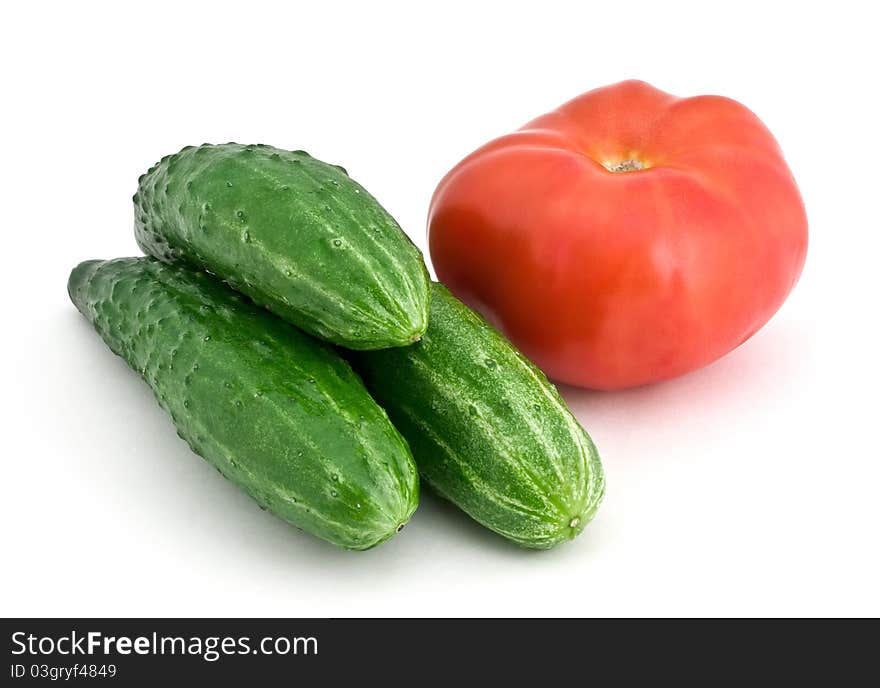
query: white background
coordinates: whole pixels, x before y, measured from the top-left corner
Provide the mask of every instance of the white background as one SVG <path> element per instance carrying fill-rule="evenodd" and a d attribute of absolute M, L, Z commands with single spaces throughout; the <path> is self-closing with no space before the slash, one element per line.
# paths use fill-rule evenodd
<path fill-rule="evenodd" d="M 880 163 L 876 20 L 866 15 L 872 3 L 506 3 L 231 3 L 23 3 L 0 10 L 2 88 L 0 174 L 3 243 L 2 546 L 1 615 L 415 615 L 880 615 L 880 451 L 878 447 L 878 251 L 880 247 Z M 811 244 L 802 280 L 777 316 L 747 344 L 714 365 L 674 382 L 620 393 L 562 390 L 603 454 L 609 491 L 598 516 L 579 539 L 548 553 L 520 551 L 428 495 L 404 533 L 369 553 L 341 552 L 263 512 L 185 447 L 141 380 L 108 350 L 66 298 L 66 275 L 82 259 L 135 255 L 131 199 L 138 175 L 162 155 L 203 142 L 265 142 L 342 164 L 383 202 L 423 249 L 427 200 L 443 173 L 474 147 L 591 88 L 634 76 L 680 96 L 716 92 L 739 100 L 755 111 L 778 137 L 801 188 L 810 220 Z"/>

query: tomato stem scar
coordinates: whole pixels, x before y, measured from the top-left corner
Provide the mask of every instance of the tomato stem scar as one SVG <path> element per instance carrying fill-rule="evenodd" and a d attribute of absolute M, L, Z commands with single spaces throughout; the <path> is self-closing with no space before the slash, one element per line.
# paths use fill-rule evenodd
<path fill-rule="evenodd" d="M 637 159 L 628 159 L 623 161 L 613 162 L 602 162 L 603 166 L 611 172 L 619 173 L 643 170 L 646 167 L 643 162 Z"/>

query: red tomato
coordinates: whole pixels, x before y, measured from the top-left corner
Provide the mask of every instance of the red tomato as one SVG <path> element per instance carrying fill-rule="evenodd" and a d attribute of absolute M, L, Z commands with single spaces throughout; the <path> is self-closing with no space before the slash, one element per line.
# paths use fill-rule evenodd
<path fill-rule="evenodd" d="M 708 364 L 750 338 L 779 308 L 799 277 L 807 250 L 807 220 L 799 192 L 774 137 L 752 112 L 733 100 L 715 96 L 677 98 L 640 81 L 628 81 L 587 92 L 513 133 L 492 141 L 465 158 L 441 181 L 433 197 L 429 215 L 429 249 L 439 279 L 496 325 L 553 379 L 587 388 L 618 389 L 671 378 Z"/>

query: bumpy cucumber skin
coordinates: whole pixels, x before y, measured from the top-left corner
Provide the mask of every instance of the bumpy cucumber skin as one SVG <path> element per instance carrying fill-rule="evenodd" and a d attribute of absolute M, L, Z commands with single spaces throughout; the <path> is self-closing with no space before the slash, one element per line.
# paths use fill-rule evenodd
<path fill-rule="evenodd" d="M 418 474 L 406 443 L 348 365 L 334 351 L 253 304 L 206 273 L 145 258 L 83 262 L 72 271 L 68 285 L 70 297 L 111 348 L 143 376 L 189 446 L 267 509 L 300 528 L 347 549 L 367 549 L 391 537 L 412 516 L 418 501 Z"/>
<path fill-rule="evenodd" d="M 289 322 L 326 341 L 352 349 L 372 349 L 408 345 L 422 336 L 427 326 L 429 280 L 422 255 L 382 206 L 342 168 L 322 162 L 301 151 L 286 151 L 267 146 L 230 144 L 189 147 L 162 160 L 141 177 L 134 199 L 136 241 L 146 253 L 167 262 L 182 260 L 211 272 Z"/>
<path fill-rule="evenodd" d="M 372 394 L 386 410 L 409 443 L 423 480 L 442 496 L 453 502 L 481 524 L 526 548 L 545 549 L 575 537 L 592 518 L 604 495 L 604 475 L 596 448 L 546 377 L 483 319 L 455 298 L 444 286 L 433 283 L 428 330 L 420 342 L 405 348 L 353 353 L 351 359 Z"/>

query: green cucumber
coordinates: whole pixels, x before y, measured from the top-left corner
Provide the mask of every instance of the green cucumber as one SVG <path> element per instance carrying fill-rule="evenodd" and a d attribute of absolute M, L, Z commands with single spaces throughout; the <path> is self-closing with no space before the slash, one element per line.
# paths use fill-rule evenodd
<path fill-rule="evenodd" d="M 260 505 L 302 529 L 347 549 L 367 549 L 392 536 L 411 517 L 418 500 L 418 475 L 406 443 L 348 365 L 331 348 L 307 336 L 236 293 L 207 273 L 146 258 L 83 262 L 72 271 L 68 285 L 69 296 L 110 347 L 142 375 L 174 422 L 180 437 L 224 475 L 251 495 Z"/>
<path fill-rule="evenodd" d="M 427 327 L 428 277 L 422 255 L 382 206 L 342 168 L 322 162 L 301 151 L 290 152 L 263 145 L 248 146 L 231 143 L 187 148 L 160 161 L 140 178 L 135 200 L 135 237 L 144 252 L 166 262 L 181 261 L 208 270 L 284 319 L 319 338 L 352 349 L 372 349 L 407 345 L 419 339 Z"/>
<path fill-rule="evenodd" d="M 576 536 L 592 518 L 604 494 L 604 475 L 595 446 L 547 378 L 500 334 L 441 285 L 433 283 L 428 330 L 420 342 L 409 347 L 351 354 L 355 369 L 409 443 L 424 482 L 483 525 L 526 548 L 548 548 Z"/>

